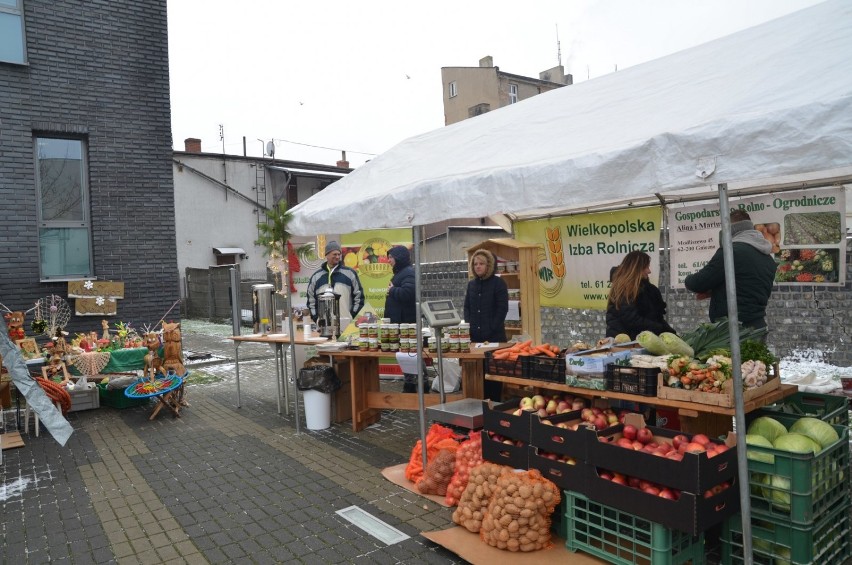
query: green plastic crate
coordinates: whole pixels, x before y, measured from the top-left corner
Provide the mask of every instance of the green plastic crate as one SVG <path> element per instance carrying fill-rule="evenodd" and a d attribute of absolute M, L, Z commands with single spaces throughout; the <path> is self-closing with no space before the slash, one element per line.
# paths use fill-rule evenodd
<path fill-rule="evenodd" d="M 850 491 L 850 452 L 848 427 L 833 425 L 839 436 L 839 440 L 816 454 L 800 454 L 752 445 L 747 448 L 756 455 L 770 455 L 775 459 L 771 462 L 748 459 L 752 515 L 809 526 L 842 499 L 847 499 Z M 771 416 L 789 428 L 797 418 L 779 413 Z M 781 480 L 772 483 L 772 477 L 777 477 Z"/>
<path fill-rule="evenodd" d="M 764 565 L 787 563 L 794 565 L 820 565 L 845 564 L 852 553 L 852 544 L 850 522 L 850 501 L 848 497 L 840 501 L 815 524 L 807 526 L 752 517 L 752 527 L 751 532 L 754 563 Z M 724 522 L 720 539 L 722 550 L 722 563 L 731 564 L 744 563 L 744 549 L 741 514 L 731 517 Z"/>
<path fill-rule="evenodd" d="M 644 564 L 655 565 L 677 565 L 690 562 L 694 565 L 705 564 L 704 533 L 693 536 L 649 521 L 628 513 L 591 501 L 581 494 L 564 490 L 567 510 L 565 520 L 567 524 L 566 533 L 566 547 L 571 551 L 582 551 L 599 557 L 611 563 L 626 565 Z"/>
<path fill-rule="evenodd" d="M 123 389 L 107 389 L 107 384 L 99 382 L 98 387 L 101 405 L 108 406 L 114 408 L 121 409 L 139 406 L 143 406 L 149 403 L 150 398 L 130 398 L 125 395 Z"/>
<path fill-rule="evenodd" d="M 849 426 L 848 398 L 844 396 L 797 392 L 776 404 L 764 407 L 757 411 L 761 415 L 773 416 L 779 413 L 795 416 L 807 416 L 814 417 L 834 425 Z"/>

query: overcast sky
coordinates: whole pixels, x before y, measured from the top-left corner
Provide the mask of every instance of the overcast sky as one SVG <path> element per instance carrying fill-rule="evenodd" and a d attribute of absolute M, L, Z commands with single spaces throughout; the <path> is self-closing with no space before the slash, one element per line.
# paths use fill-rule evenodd
<path fill-rule="evenodd" d="M 407 138 L 443 126 L 441 67 L 478 65 L 479 59 L 489 54 L 502 71 L 532 77 L 557 65 L 560 50 L 563 67 L 579 83 L 717 38 L 815 4 L 820 0 L 600 0 L 455 1 L 437 0 L 420 3 L 396 0 L 339 1 L 335 0 L 168 0 L 172 128 L 175 149 L 183 150 L 185 137 L 201 138 L 203 152 L 223 152 L 220 124 L 224 132 L 224 153 L 242 155 L 245 136 L 248 155 L 260 156 L 266 141 L 275 140 L 277 158 L 333 165 L 344 150 L 353 168 Z"/>

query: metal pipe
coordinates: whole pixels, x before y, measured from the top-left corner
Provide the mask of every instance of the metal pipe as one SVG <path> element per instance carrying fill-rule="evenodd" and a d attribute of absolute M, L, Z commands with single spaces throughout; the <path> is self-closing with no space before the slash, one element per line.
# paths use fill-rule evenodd
<path fill-rule="evenodd" d="M 232 330 L 234 336 L 239 336 L 241 331 L 241 311 L 239 287 L 239 280 L 237 277 L 237 269 L 231 266 L 229 273 L 231 288 L 232 322 Z M 241 342 L 235 340 L 235 373 L 237 393 L 237 408 L 241 408 L 239 368 L 239 347 Z"/>
<path fill-rule="evenodd" d="M 753 560 L 750 518 L 751 514 L 748 464 L 746 455 L 747 449 L 745 438 L 746 431 L 741 368 L 741 357 L 736 287 L 729 204 L 726 183 L 720 183 L 718 187 L 721 224 L 721 243 L 723 252 L 728 314 L 728 320 L 735 405 L 735 428 L 737 433 L 738 469 L 738 478 L 741 504 L 743 547 L 746 565 L 751 565 Z"/>
<path fill-rule="evenodd" d="M 419 408 L 419 420 L 421 441 L 423 469 L 427 466 L 425 406 L 423 375 L 422 317 L 420 313 L 422 292 L 420 254 L 420 238 L 422 226 L 413 226 L 414 256 L 416 290 L 415 294 L 416 300 L 415 306 L 416 318 L 417 356 L 418 362 L 417 373 Z"/>

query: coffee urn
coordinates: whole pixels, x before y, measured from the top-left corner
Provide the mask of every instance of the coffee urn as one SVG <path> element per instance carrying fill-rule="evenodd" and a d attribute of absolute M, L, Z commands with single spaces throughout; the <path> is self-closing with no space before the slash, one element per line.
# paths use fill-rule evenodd
<path fill-rule="evenodd" d="M 273 284 L 252 284 L 253 321 L 254 319 L 254 333 L 263 335 L 277 332 L 278 325 L 274 315 L 273 292 L 274 288 Z"/>
<path fill-rule="evenodd" d="M 321 337 L 325 337 L 331 339 L 336 339 L 340 334 L 340 322 L 339 303 L 340 295 L 334 293 L 331 288 L 327 288 L 323 293 L 318 296 L 318 301 L 317 310 L 318 318 L 316 322 L 318 332 Z"/>

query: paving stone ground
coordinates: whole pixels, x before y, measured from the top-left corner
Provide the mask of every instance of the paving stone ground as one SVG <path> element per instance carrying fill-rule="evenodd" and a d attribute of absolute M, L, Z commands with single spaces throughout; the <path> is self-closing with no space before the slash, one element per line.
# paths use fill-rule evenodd
<path fill-rule="evenodd" d="M 406 461 L 420 430 L 416 412 L 384 411 L 381 422 L 356 435 L 347 422 L 322 431 L 296 431 L 293 400 L 290 415 L 277 415 L 272 351 L 267 345 L 245 344 L 240 347 L 241 407 L 237 409 L 233 343 L 227 326 L 184 323 L 184 349 L 189 354 L 211 354 L 211 362 L 190 365 L 200 382 L 187 387 L 188 406 L 178 420 L 163 411 L 154 421 L 148 421 L 152 406 L 117 409 L 107 407 L 68 414 L 75 431 L 64 448 L 43 429 L 37 438 L 31 425 L 23 448 L 4 451 L 0 473 L 3 541 L 0 562 L 12 564 L 65 563 L 73 564 L 244 563 L 465 563 L 455 555 L 418 535 L 421 531 L 450 528 L 452 512 L 383 479 L 380 469 Z M 411 537 L 390 547 L 334 513 L 354 504 Z"/>

